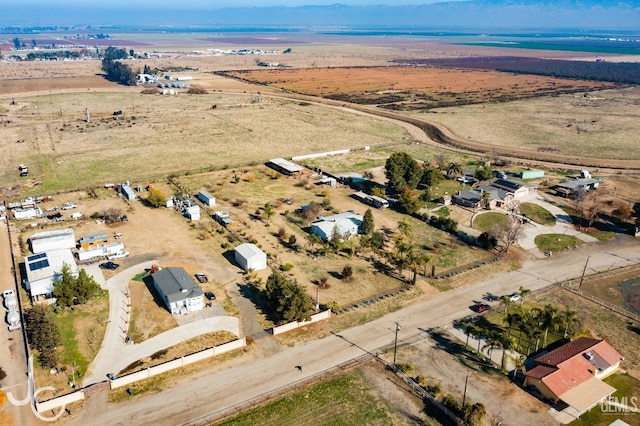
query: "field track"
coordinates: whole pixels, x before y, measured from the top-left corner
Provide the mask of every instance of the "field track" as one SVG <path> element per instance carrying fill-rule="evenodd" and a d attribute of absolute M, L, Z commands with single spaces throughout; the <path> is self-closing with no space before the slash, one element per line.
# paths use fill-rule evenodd
<path fill-rule="evenodd" d="M 565 169 L 572 169 L 578 167 L 594 169 L 604 172 L 631 174 L 640 174 L 640 160 L 601 159 L 592 157 L 586 157 L 572 156 L 546 152 L 542 152 L 485 144 L 457 137 L 447 129 L 439 125 L 429 122 L 378 108 L 306 95 L 287 93 L 278 95 L 282 97 L 349 109 L 409 124 L 422 130 L 432 144 L 441 148 L 493 157 L 499 156 L 512 161 Z"/>

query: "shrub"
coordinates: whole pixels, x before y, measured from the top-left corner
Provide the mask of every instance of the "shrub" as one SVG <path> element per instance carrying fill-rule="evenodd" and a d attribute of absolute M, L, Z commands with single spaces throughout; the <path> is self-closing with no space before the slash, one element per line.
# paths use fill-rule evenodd
<path fill-rule="evenodd" d="M 353 276 L 353 269 L 350 265 L 346 265 L 342 270 L 341 275 L 343 280 L 347 281 L 351 281 Z"/>
<path fill-rule="evenodd" d="M 286 263 L 286 264 L 281 265 L 280 269 L 284 272 L 286 272 L 292 270 L 294 267 L 294 265 L 290 263 Z"/>

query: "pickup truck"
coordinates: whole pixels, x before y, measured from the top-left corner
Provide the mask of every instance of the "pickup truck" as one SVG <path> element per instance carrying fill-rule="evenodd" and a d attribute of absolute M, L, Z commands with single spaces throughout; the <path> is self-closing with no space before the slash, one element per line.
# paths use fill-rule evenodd
<path fill-rule="evenodd" d="M 61 206 L 62 210 L 68 210 L 73 209 L 77 207 L 77 205 L 73 203 L 66 203 Z"/>

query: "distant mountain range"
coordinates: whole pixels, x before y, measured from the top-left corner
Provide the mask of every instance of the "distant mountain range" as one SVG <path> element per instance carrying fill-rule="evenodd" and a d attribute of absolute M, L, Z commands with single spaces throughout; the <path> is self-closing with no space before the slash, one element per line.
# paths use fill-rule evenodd
<path fill-rule="evenodd" d="M 326 6 L 217 8 L 213 6 L 193 10 L 186 5 L 172 7 L 164 5 L 141 7 L 134 2 L 126 7 L 91 6 L 89 2 L 82 6 L 69 6 L 62 2 L 53 2 L 49 5 L 35 6 L 16 5 L 5 8 L 0 16 L 0 26 L 88 25 L 121 27 L 196 26 L 212 27 L 217 26 L 236 26 L 253 27 L 257 26 L 296 27 L 372 28 L 376 27 L 482 29 L 530 29 L 541 28 L 624 30 L 640 30 L 640 0 L 615 1 L 587 0 L 475 0 L 434 3 L 422 5 L 392 6 L 388 5 L 352 6 L 337 4 Z"/>

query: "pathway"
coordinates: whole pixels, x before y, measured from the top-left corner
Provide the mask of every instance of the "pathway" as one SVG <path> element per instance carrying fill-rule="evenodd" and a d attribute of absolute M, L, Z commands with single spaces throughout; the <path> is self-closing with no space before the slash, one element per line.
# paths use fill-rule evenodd
<path fill-rule="evenodd" d="M 128 293 L 128 284 L 132 277 L 149 268 L 158 261 L 152 260 L 132 266 L 124 270 L 105 282 L 100 272 L 94 275 L 102 286 L 109 291 L 109 300 L 110 304 L 109 319 L 102 345 L 96 357 L 90 365 L 83 381 L 83 387 L 106 380 L 108 373 L 116 374 L 134 362 L 149 356 L 161 350 L 206 333 L 225 330 L 240 336 L 239 322 L 238 318 L 226 316 L 219 316 L 196 321 L 177 327 L 138 344 L 130 344 L 126 342 L 129 325 L 130 313 L 130 301 Z"/>

